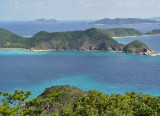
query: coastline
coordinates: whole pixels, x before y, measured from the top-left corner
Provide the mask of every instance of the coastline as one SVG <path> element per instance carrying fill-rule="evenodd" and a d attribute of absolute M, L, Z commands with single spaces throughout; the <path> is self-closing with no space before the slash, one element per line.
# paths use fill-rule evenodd
<path fill-rule="evenodd" d="M 24 48 L 0 48 L 1 49 L 26 49 Z"/>
<path fill-rule="evenodd" d="M 57 51 L 53 49 L 49 49 L 47 50 L 31 50 L 31 52 L 36 52 L 49 51 Z M 27 50 L 27 49 L 26 48 L 26 50 Z"/>
<path fill-rule="evenodd" d="M 26 53 L 27 52 L 41 52 L 54 51 L 67 51 L 65 50 L 58 50 L 54 49 L 42 50 L 33 50 L 22 48 L 0 48 L 0 50 L 3 49 L 24 49 Z M 118 53 L 131 54 L 139 55 L 152 56 L 159 56 L 160 54 L 160 52 L 152 51 L 152 53 L 150 54 L 143 54 L 131 53 L 127 53 L 124 51 L 102 51 L 105 52 L 114 52 Z M 98 50 L 90 50 L 93 51 L 100 51 Z M 82 50 L 84 51 L 89 51 L 87 50 Z M 76 51 L 74 50 L 69 50 L 72 51 Z M 80 51 L 81 51 L 81 50 L 77 50 Z"/>
<path fill-rule="evenodd" d="M 113 39 L 122 38 L 135 37 L 136 37 L 149 36 L 160 35 L 160 34 L 155 34 L 153 35 L 141 35 L 133 36 L 129 36 L 117 37 L 112 37 Z"/>
<path fill-rule="evenodd" d="M 124 53 L 124 54 L 135 54 L 135 55 L 144 55 L 144 56 L 157 56 L 160 55 L 160 52 L 152 51 L 152 53 L 148 54 L 127 53 L 125 51 L 103 51 L 103 52 L 116 52 L 116 53 Z M 66 50 L 55 50 L 55 49 L 49 49 L 49 50 L 32 50 L 32 51 L 28 51 L 28 52 L 44 52 L 44 51 L 66 51 Z M 88 51 L 88 50 L 83 50 L 83 51 Z M 91 51 L 95 51 L 95 50 L 91 50 Z M 71 51 L 74 51 L 74 50 L 71 50 Z M 81 50 L 78 50 L 78 51 L 81 51 Z M 97 50 L 96 51 L 97 51 Z"/>

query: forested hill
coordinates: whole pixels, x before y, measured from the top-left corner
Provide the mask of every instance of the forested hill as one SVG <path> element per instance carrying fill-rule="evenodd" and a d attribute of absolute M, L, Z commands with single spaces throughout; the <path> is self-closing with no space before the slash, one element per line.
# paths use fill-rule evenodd
<path fill-rule="evenodd" d="M 101 50 L 105 51 L 110 50 L 108 51 L 113 50 L 117 51 L 122 50 L 123 45 L 119 44 L 111 37 L 101 32 L 97 29 L 96 28 L 92 28 L 84 31 L 76 31 L 58 32 L 50 33 L 43 31 L 38 33 L 29 40 L 30 41 L 30 45 L 32 48 L 33 49 L 47 49 L 64 50 Z"/>
<path fill-rule="evenodd" d="M 150 23 L 148 24 L 156 23 L 160 23 L 159 21 L 152 20 L 146 19 L 132 18 L 120 18 L 112 19 L 106 18 L 104 19 L 98 20 L 94 22 L 92 22 L 89 24 L 102 25 L 100 24 L 107 25 L 115 25 L 120 24 L 118 25 L 125 24 L 139 24 Z"/>
<path fill-rule="evenodd" d="M 112 37 L 118 37 L 133 36 L 139 36 L 144 35 L 144 34 L 137 30 L 132 28 L 114 28 L 110 29 L 102 28 L 98 28 L 99 31 Z"/>
<path fill-rule="evenodd" d="M 16 115 L 23 116 L 159 116 L 160 114 L 160 97 L 157 97 L 140 93 L 133 92 L 127 92 L 123 94 L 125 95 L 117 94 L 104 94 L 101 92 L 97 90 L 90 90 L 87 92 L 80 89 L 76 87 L 72 87 L 68 85 L 64 86 L 56 86 L 48 88 L 38 97 L 26 102 L 27 99 L 31 93 L 28 90 L 27 92 L 21 91 L 16 91 L 12 94 L 5 92 L 0 92 L 0 98 L 2 99 L 3 104 L 0 104 L 0 114 L 3 116 L 18 116 Z M 15 107 L 13 107 L 13 104 L 15 104 Z"/>
<path fill-rule="evenodd" d="M 141 35 L 143 34 L 134 29 L 123 28 L 111 29 L 100 29 L 92 28 L 84 31 L 75 31 L 57 32 L 51 33 L 43 31 L 40 32 L 36 34 L 32 37 L 30 38 L 26 38 L 22 37 L 3 29 L 0 30 L 0 48 L 24 48 L 32 51 L 37 50 L 50 50 L 48 49 L 57 50 L 63 50 L 92 51 L 97 51 L 95 50 L 102 51 L 115 51 L 119 52 L 119 51 L 127 53 L 131 53 L 145 55 L 151 55 L 155 53 L 146 45 L 148 47 L 143 46 L 142 44 L 144 43 L 138 41 L 138 45 L 142 45 L 140 49 L 139 48 L 135 46 L 132 50 L 132 52 L 129 52 L 125 50 L 124 51 L 125 45 L 120 44 L 110 36 L 124 36 Z"/>
<path fill-rule="evenodd" d="M 26 38 L 19 36 L 7 30 L 3 29 L 0 28 L 0 48 L 22 48 L 26 47 Z"/>

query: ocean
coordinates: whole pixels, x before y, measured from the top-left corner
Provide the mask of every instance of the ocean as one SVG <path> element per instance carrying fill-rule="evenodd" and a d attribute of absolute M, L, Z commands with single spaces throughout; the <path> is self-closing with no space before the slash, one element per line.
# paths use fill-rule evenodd
<path fill-rule="evenodd" d="M 16 89 L 21 90 L 30 90 L 32 94 L 31 99 L 41 94 L 46 88 L 57 85 L 69 85 L 78 87 L 85 91 L 92 89 L 96 89 L 101 91 L 101 92 L 110 94 L 113 93 L 119 93 L 124 94 L 124 92 L 136 91 L 137 92 L 142 92 L 145 94 L 150 94 L 156 96 L 160 96 L 160 83 L 159 85 L 160 79 L 159 77 L 160 73 L 160 56 L 143 56 L 130 54 L 111 52 L 85 51 L 57 51 L 31 52 L 27 52 L 23 49 L 0 49 L 0 90 L 4 91 L 11 92 Z M 51 32 L 61 31 L 78 30 L 84 30 L 90 27 L 92 25 L 82 25 L 76 21 L 74 22 L 70 22 L 64 26 L 60 23 L 49 26 L 48 24 L 33 24 L 26 22 L 10 22 L 0 23 L 0 28 L 4 28 L 9 30 L 17 34 L 24 36 L 33 36 L 37 32 L 43 29 L 43 30 Z M 120 38 L 114 38 L 120 43 L 126 44 L 132 41 L 137 39 L 142 41 L 151 47 L 152 49 L 160 52 L 160 35 L 155 35 L 153 36 L 130 37 Z M 142 32 L 146 32 L 159 27 L 155 25 L 144 24 L 142 25 L 120 25 L 126 27 L 130 27 L 138 29 Z M 108 28 L 116 27 L 116 25 L 112 26 L 105 27 Z M 55 27 L 53 25 L 58 25 L 63 27 Z M 105 28 L 104 25 L 99 27 Z M 118 24 L 117 27 L 121 27 Z M 82 27 L 76 26 L 81 25 Z"/>

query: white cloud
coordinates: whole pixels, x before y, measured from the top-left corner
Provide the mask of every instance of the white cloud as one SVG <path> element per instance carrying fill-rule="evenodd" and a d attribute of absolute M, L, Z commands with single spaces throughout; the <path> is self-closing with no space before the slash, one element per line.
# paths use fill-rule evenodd
<path fill-rule="evenodd" d="M 35 1 L 33 2 L 32 0 L 32 2 L 28 0 L 29 1 L 25 0 L 10 0 L 10 7 L 17 8 L 29 8 L 42 7 L 44 8 L 46 6 L 45 3 L 47 2 L 41 1 L 37 1 L 39 2 Z"/>
<path fill-rule="evenodd" d="M 116 1 L 115 6 L 119 7 L 130 8 L 134 8 L 140 6 L 140 2 L 132 1 L 121 0 L 117 2 Z"/>
<path fill-rule="evenodd" d="M 156 2 L 153 1 L 146 3 L 151 6 L 155 6 L 156 4 Z"/>

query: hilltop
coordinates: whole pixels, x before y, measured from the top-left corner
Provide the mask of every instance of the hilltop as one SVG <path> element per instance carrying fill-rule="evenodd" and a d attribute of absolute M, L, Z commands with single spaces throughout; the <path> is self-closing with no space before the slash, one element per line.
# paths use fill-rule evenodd
<path fill-rule="evenodd" d="M 130 43 L 125 46 L 123 51 L 126 53 L 132 53 L 140 55 L 150 55 L 155 53 L 145 44 L 138 40 L 136 40 Z"/>
<path fill-rule="evenodd" d="M 132 18 L 120 18 L 112 19 L 106 18 L 104 19 L 98 20 L 94 22 L 89 23 L 91 24 L 98 25 L 115 25 L 120 24 L 118 25 L 127 24 L 142 24 L 147 23 L 151 24 L 156 23 L 160 23 L 159 21 L 152 20 L 146 19 Z"/>

